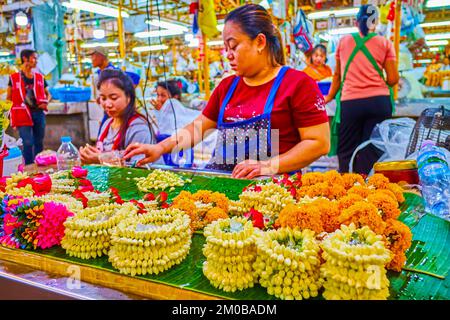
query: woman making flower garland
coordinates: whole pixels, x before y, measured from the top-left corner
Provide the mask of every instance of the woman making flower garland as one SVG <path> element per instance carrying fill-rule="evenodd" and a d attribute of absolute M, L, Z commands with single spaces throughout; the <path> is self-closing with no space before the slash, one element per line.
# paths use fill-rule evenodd
<path fill-rule="evenodd" d="M 126 149 L 125 159 L 141 154 L 146 155 L 137 165 L 156 161 L 163 154 L 191 147 L 198 143 L 213 129 L 218 129 L 218 137 L 213 156 L 207 168 L 214 170 L 230 171 L 235 178 L 253 178 L 257 176 L 296 171 L 308 165 L 319 157 L 328 153 L 329 147 L 329 126 L 323 97 L 315 81 L 302 72 L 286 67 L 282 41 L 279 31 L 273 24 L 269 14 L 261 5 L 249 4 L 238 8 L 227 15 L 223 34 L 224 44 L 231 67 L 236 74 L 224 79 L 214 91 L 207 105 L 199 117 L 176 134 L 155 145 L 133 144 Z"/>
<path fill-rule="evenodd" d="M 135 103 L 136 98 L 134 86 L 132 81 L 126 74 L 119 70 L 111 69 L 106 69 L 101 72 L 97 86 L 100 93 L 99 101 L 109 118 L 101 127 L 96 147 L 88 145 L 80 148 L 80 157 L 83 163 L 87 164 L 100 162 L 99 157 L 102 152 L 106 152 L 114 150 L 123 150 L 132 143 L 151 143 L 153 136 L 150 131 L 149 126 L 144 116 L 140 115 L 136 110 Z M 142 156 L 137 156 L 130 160 L 134 161 L 140 160 Z"/>

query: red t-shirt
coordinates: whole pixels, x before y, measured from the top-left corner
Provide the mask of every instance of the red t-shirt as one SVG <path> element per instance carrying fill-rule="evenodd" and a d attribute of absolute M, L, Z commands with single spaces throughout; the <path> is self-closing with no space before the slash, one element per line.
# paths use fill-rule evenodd
<path fill-rule="evenodd" d="M 281 83 L 275 98 L 271 116 L 271 123 L 272 129 L 279 129 L 279 153 L 281 154 L 286 152 L 300 142 L 300 138 L 298 128 L 308 127 L 328 122 L 328 117 L 326 112 L 324 99 L 318 87 L 317 83 L 303 72 L 290 68 L 286 73 Z M 241 77 L 234 93 L 225 109 L 224 116 L 224 122 L 234 122 L 248 119 L 263 113 L 265 103 L 275 79 L 258 86 L 248 86 Z M 211 120 L 217 122 L 219 113 L 222 103 L 235 76 L 231 76 L 222 80 L 219 85 L 214 91 L 202 114 Z"/>

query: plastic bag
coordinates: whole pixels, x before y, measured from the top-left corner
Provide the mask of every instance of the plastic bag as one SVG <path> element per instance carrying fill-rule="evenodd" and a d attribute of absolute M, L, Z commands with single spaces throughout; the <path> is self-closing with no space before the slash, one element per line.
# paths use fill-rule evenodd
<path fill-rule="evenodd" d="M 57 161 L 56 152 L 52 150 L 45 150 L 36 155 L 35 160 L 36 165 L 41 166 L 47 166 L 57 164 Z"/>
<path fill-rule="evenodd" d="M 349 166 L 349 172 L 353 172 L 353 163 L 357 153 L 371 143 L 376 147 L 385 153 L 379 158 L 378 162 L 385 162 L 390 161 L 405 160 L 407 148 L 413 129 L 416 123 L 416 121 L 410 118 L 398 118 L 396 119 L 388 119 L 376 125 L 372 132 L 370 139 L 359 145 L 355 150 L 351 158 Z M 373 168 L 372 170 L 370 174 L 372 174 Z"/>
<path fill-rule="evenodd" d="M 305 53 L 310 52 L 313 48 L 313 43 L 312 32 L 313 26 L 310 21 L 308 21 L 303 11 L 304 10 L 299 9 L 297 13 L 295 25 L 293 31 L 293 35 L 295 43 L 298 49 Z"/>

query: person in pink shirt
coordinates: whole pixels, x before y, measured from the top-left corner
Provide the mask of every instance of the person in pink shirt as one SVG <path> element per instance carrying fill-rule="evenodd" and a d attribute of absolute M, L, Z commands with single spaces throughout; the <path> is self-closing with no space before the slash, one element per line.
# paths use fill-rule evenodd
<path fill-rule="evenodd" d="M 335 98 L 337 107 L 332 126 L 332 132 L 336 139 L 332 143 L 332 153 L 333 147 L 338 156 L 340 172 L 348 172 L 350 160 L 357 146 L 369 139 L 373 129 L 379 123 L 391 117 L 394 105 L 391 87 L 398 83 L 399 77 L 396 65 L 396 58 L 393 44 L 387 39 L 374 33 L 378 19 L 378 8 L 373 5 L 362 5 L 357 16 L 357 25 L 360 33 L 345 36 L 340 40 L 336 53 L 336 67 L 329 95 L 324 99 L 327 103 Z M 354 163 L 354 172 L 367 174 L 381 155 L 375 147 L 369 146 L 362 150 L 356 155 Z"/>

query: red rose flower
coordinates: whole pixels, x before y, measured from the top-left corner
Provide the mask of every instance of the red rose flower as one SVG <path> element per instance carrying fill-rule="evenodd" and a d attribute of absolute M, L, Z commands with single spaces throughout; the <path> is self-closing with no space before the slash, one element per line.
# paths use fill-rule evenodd
<path fill-rule="evenodd" d="M 76 166 L 72 167 L 71 173 L 74 178 L 85 178 L 87 176 L 88 172 L 88 170 L 83 168 L 79 166 Z"/>
<path fill-rule="evenodd" d="M 148 201 L 152 201 L 156 199 L 155 195 L 153 193 L 149 193 L 144 196 L 144 200 Z"/>
<path fill-rule="evenodd" d="M 167 192 L 164 192 L 164 191 L 160 193 L 159 196 L 161 202 L 163 202 L 167 201 L 168 197 L 168 196 Z"/>

